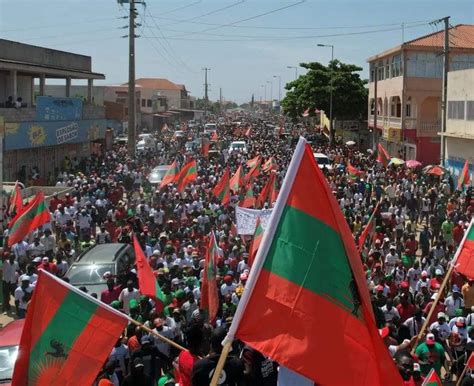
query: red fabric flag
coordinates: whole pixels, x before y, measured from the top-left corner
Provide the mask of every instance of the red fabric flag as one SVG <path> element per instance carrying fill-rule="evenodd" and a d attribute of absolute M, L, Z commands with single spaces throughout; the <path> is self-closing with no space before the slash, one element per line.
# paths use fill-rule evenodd
<path fill-rule="evenodd" d="M 275 171 L 278 169 L 278 166 L 274 157 L 270 157 L 265 163 L 262 170 L 266 173 L 268 172 Z"/>
<path fill-rule="evenodd" d="M 261 222 L 260 215 L 257 219 L 255 230 L 251 245 L 250 246 L 249 252 L 248 265 L 251 267 L 255 258 L 255 256 L 257 252 L 263 237 L 263 233 L 264 231 Z"/>
<path fill-rule="evenodd" d="M 159 190 L 160 189 L 161 189 L 172 183 L 176 182 L 176 180 L 178 173 L 178 169 L 176 161 L 174 161 L 169 167 L 160 184 Z"/>
<path fill-rule="evenodd" d="M 251 168 L 258 164 L 261 158 L 259 155 L 251 159 L 246 162 L 246 166 L 249 168 Z"/>
<path fill-rule="evenodd" d="M 161 289 L 153 271 L 140 245 L 136 236 L 134 234 L 133 239 L 134 250 L 136 259 L 137 273 L 139 284 L 139 289 L 142 295 L 148 296 L 156 302 L 155 306 L 160 313 L 163 309 L 165 300 L 165 297 Z"/>
<path fill-rule="evenodd" d="M 351 164 L 349 160 L 348 159 L 347 166 L 347 171 L 348 173 L 350 178 L 354 180 L 362 176 L 363 174 L 363 172 L 356 168 Z"/>
<path fill-rule="evenodd" d="M 161 132 L 164 133 L 169 131 L 169 128 L 167 124 L 165 123 L 162 127 Z"/>
<path fill-rule="evenodd" d="M 461 173 L 460 174 L 458 180 L 458 187 L 457 185 L 458 190 L 462 190 L 464 186 L 465 185 L 469 185 L 470 183 L 469 167 L 468 160 L 466 159 Z"/>
<path fill-rule="evenodd" d="M 472 220 L 469 226 L 453 259 L 455 266 L 456 271 L 460 273 L 470 279 L 474 281 L 474 228 Z"/>
<path fill-rule="evenodd" d="M 27 313 L 13 374 L 12 386 L 36 385 L 40 386 L 63 385 L 92 385 L 118 339 L 121 335 L 129 321 L 127 316 L 86 294 L 47 272 L 39 269 L 38 278 Z"/>
<path fill-rule="evenodd" d="M 177 176 L 176 180 L 177 186 L 177 188 L 180 193 L 184 191 L 185 188 L 188 183 L 196 181 L 197 177 L 197 165 L 195 160 L 192 160 L 185 165 L 183 167 Z"/>
<path fill-rule="evenodd" d="M 234 222 L 233 223 L 232 221 L 230 230 L 229 234 L 233 237 L 236 237 L 238 235 L 237 230 L 237 228 Z"/>
<path fill-rule="evenodd" d="M 261 158 L 259 155 L 258 158 L 257 163 L 253 166 L 251 168 L 247 174 L 245 175 L 244 182 L 246 184 L 252 180 L 254 178 L 255 178 L 260 175 L 261 163 Z"/>
<path fill-rule="evenodd" d="M 217 271 L 217 263 L 219 255 L 219 251 L 215 237 L 214 232 L 211 232 L 209 239 L 209 243 L 207 248 L 204 266 L 204 271 L 202 280 L 201 299 L 201 303 L 200 308 L 208 311 L 209 319 L 211 323 L 215 320 L 219 307 L 219 299 L 217 281 L 216 277 Z"/>
<path fill-rule="evenodd" d="M 230 171 L 228 167 L 226 167 L 226 168 L 223 175 L 221 176 L 219 181 L 211 192 L 220 200 L 222 205 L 226 205 L 229 204 L 230 200 L 230 183 L 229 185 L 230 177 Z"/>
<path fill-rule="evenodd" d="M 240 204 L 241 207 L 248 208 L 255 206 L 256 202 L 256 200 L 253 189 L 253 183 L 249 183 L 244 197 Z"/>
<path fill-rule="evenodd" d="M 422 386 L 443 386 L 443 384 L 441 380 L 435 370 L 432 368 L 426 377 L 422 384 Z"/>
<path fill-rule="evenodd" d="M 13 213 L 17 214 L 21 212 L 23 208 L 23 203 L 21 191 L 18 181 L 16 181 L 15 185 L 10 197 L 10 203 L 9 205 L 8 212 L 11 216 Z"/>
<path fill-rule="evenodd" d="M 383 146 L 383 145 L 379 143 L 377 146 L 377 153 L 378 151 L 377 157 L 377 161 L 383 164 L 384 167 L 387 167 L 390 160 L 390 159 L 389 155 L 387 151 Z"/>
<path fill-rule="evenodd" d="M 314 160 L 312 147 L 301 137 L 288 169 L 279 197 L 253 263 L 250 275 L 224 344 L 231 342 L 235 337 L 280 364 L 322 385 L 400 386 L 404 383 L 375 325 L 370 298 L 361 261 L 346 220 L 324 176 Z"/>
<path fill-rule="evenodd" d="M 35 196 L 33 200 L 19 213 L 12 219 L 9 225 L 8 246 L 10 247 L 24 238 L 31 232 L 43 225 L 51 221 L 50 213 L 44 201 L 44 194 L 41 190 Z"/>
<path fill-rule="evenodd" d="M 211 140 L 214 141 L 218 141 L 219 138 L 217 133 L 218 132 L 214 131 L 211 136 Z"/>
<path fill-rule="evenodd" d="M 235 193 L 239 192 L 239 191 L 243 184 L 243 170 L 242 165 L 240 165 L 230 180 L 230 189 Z"/>
<path fill-rule="evenodd" d="M 473 370 L 474 370 L 474 356 L 471 351 L 471 353 L 468 360 L 466 365 L 468 369 Z"/>
<path fill-rule="evenodd" d="M 246 137 L 250 137 L 252 133 L 252 128 L 249 126 L 245 133 L 245 135 Z"/>
<path fill-rule="evenodd" d="M 377 204 L 372 213 L 369 219 L 360 236 L 359 237 L 358 245 L 359 251 L 361 251 L 369 234 L 372 234 L 375 228 L 375 217 L 378 213 L 379 211 L 379 207 L 380 203 L 377 203 Z"/>
<path fill-rule="evenodd" d="M 309 108 L 305 110 L 302 115 L 304 117 L 308 117 L 310 113 L 310 109 Z"/>
<path fill-rule="evenodd" d="M 272 190 L 276 177 L 275 173 L 271 173 L 271 174 L 268 179 L 267 182 L 262 189 L 260 193 L 256 202 L 256 207 L 261 208 L 267 200 L 269 198 L 271 190 Z"/>

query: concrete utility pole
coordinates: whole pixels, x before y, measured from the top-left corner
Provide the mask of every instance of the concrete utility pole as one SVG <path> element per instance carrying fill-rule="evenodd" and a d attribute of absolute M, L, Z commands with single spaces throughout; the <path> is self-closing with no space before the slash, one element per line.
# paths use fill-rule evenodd
<path fill-rule="evenodd" d="M 377 62 L 375 62 L 374 69 L 374 96 L 375 100 L 374 119 L 374 127 L 372 133 L 372 149 L 375 153 L 376 147 L 376 142 L 375 142 L 377 126 L 378 105 L 377 85 L 378 75 L 378 69 Z"/>
<path fill-rule="evenodd" d="M 205 93 L 204 97 L 205 103 L 205 115 L 207 115 L 209 98 L 208 97 L 208 90 L 209 86 L 208 81 L 208 71 L 210 71 L 210 68 L 203 68 L 203 70 L 205 73 L 205 79 L 204 88 Z"/>
<path fill-rule="evenodd" d="M 446 148 L 446 140 L 445 135 L 446 131 L 447 111 L 447 85 L 448 81 L 449 61 L 449 22 L 450 16 L 438 20 L 437 22 L 444 21 L 444 39 L 443 62 L 442 94 L 441 113 L 441 151 L 440 160 L 442 165 L 445 166 Z"/>
<path fill-rule="evenodd" d="M 219 92 L 219 97 L 220 109 L 222 112 L 222 105 L 223 101 L 222 96 L 222 87 L 220 87 Z"/>
<path fill-rule="evenodd" d="M 129 98 L 128 103 L 128 150 L 130 157 L 134 158 L 136 150 L 136 108 L 135 85 L 135 6 L 135 0 L 129 0 L 129 70 L 128 93 Z"/>
<path fill-rule="evenodd" d="M 279 75 L 274 75 L 273 78 L 278 78 L 279 80 L 279 85 L 278 98 L 278 102 L 282 101 L 281 100 L 281 76 Z"/>
<path fill-rule="evenodd" d="M 294 69 L 295 71 L 295 80 L 297 80 L 298 76 L 298 67 L 294 66 L 287 66 L 288 69 Z"/>
<path fill-rule="evenodd" d="M 329 116 L 330 122 L 330 145 L 334 145 L 335 143 L 335 131 L 333 125 L 333 90 L 334 86 L 333 84 L 334 76 L 333 71 L 331 68 L 330 85 L 330 118 Z M 330 47 L 331 49 L 331 64 L 334 60 L 334 45 L 326 44 L 317 44 L 317 46 L 322 47 Z"/>

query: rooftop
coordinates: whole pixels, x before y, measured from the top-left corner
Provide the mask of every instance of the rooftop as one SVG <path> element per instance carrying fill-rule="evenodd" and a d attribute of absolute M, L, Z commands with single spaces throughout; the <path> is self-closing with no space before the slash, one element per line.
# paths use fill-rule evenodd
<path fill-rule="evenodd" d="M 166 79 L 160 78 L 140 78 L 135 81 L 136 85 L 146 88 L 157 90 L 181 90 L 186 91 L 185 86 L 181 84 L 176 84 Z M 127 83 L 123 84 L 127 86 Z"/>
<path fill-rule="evenodd" d="M 409 41 L 397 46 L 372 56 L 366 60 L 369 62 L 401 50 L 403 48 L 416 48 L 420 47 L 425 48 L 434 48 L 439 49 L 444 46 L 444 30 L 442 30 L 437 32 L 431 33 Z M 474 25 L 468 24 L 459 24 L 449 29 L 450 49 L 470 49 L 474 50 Z"/>

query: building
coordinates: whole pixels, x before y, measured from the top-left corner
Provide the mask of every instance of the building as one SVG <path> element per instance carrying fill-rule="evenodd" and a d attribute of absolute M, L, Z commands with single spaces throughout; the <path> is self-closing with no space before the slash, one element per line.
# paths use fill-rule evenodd
<path fill-rule="evenodd" d="M 3 179 L 7 181 L 23 180 L 32 173 L 33 168 L 38 168 L 40 177 L 44 182 L 50 173 L 55 173 L 55 169 L 61 169 L 65 157 L 85 157 L 100 149 L 105 140 L 106 124 L 104 107 L 92 105 L 93 79 L 106 79 L 103 74 L 92 72 L 91 57 L 0 39 L 0 120 L 4 129 Z M 47 97 L 45 93 L 47 79 L 65 79 L 64 93 L 63 97 Z M 72 98 L 72 80 L 87 80 L 87 93 L 85 98 Z M 11 101 L 15 101 L 21 97 L 21 108 L 11 108 Z M 38 83 L 38 92 L 35 94 L 35 83 Z"/>
<path fill-rule="evenodd" d="M 445 133 L 439 133 L 444 137 L 445 147 L 445 165 L 452 171 L 454 175 L 459 175 L 463 167 L 466 159 L 468 160 L 471 177 L 471 182 L 474 169 L 474 68 L 469 70 L 453 71 L 448 73 L 448 90 L 447 94 L 448 104 L 446 131 Z"/>
<path fill-rule="evenodd" d="M 137 120 L 139 129 L 152 129 L 161 128 L 164 122 L 169 124 L 178 122 L 182 120 L 193 119 L 201 112 L 194 110 L 194 105 L 195 99 L 190 96 L 184 85 L 176 84 L 166 79 L 156 78 L 141 78 L 136 80 L 136 104 Z M 126 117 L 128 113 L 128 83 L 116 86 L 105 86 L 104 96 L 104 100 L 124 104 Z"/>
<path fill-rule="evenodd" d="M 426 164 L 440 162 L 440 145 L 441 109 L 444 33 L 440 31 L 412 40 L 368 58 L 370 72 L 369 87 L 369 114 L 368 119 L 369 127 L 375 130 L 376 141 L 381 142 L 392 156 L 410 159 L 416 159 Z M 474 68 L 474 25 L 457 25 L 449 30 L 450 48 L 449 67 L 452 71 Z"/>

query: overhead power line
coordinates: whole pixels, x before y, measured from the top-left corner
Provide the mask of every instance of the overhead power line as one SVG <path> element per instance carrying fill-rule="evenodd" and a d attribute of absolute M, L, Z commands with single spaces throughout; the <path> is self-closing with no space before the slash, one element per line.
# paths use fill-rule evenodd
<path fill-rule="evenodd" d="M 163 13 L 160 14 L 162 15 L 166 15 L 178 11 L 192 7 L 202 2 L 202 0 L 197 0 L 199 1 L 196 1 L 187 5 L 182 6 L 165 12 Z"/>

